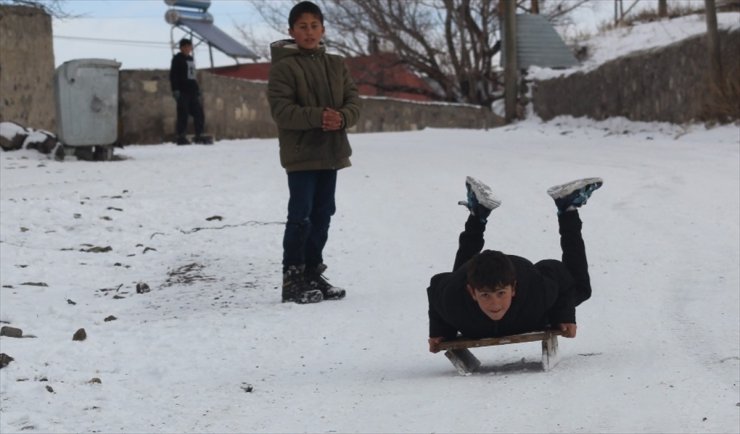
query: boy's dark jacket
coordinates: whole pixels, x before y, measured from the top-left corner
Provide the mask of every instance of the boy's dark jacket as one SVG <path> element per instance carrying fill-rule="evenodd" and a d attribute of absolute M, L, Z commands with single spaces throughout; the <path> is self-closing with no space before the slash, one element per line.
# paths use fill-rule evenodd
<path fill-rule="evenodd" d="M 467 274 L 467 263 L 460 267 L 454 272 L 443 273 L 433 276 L 427 290 L 429 305 L 430 337 L 454 338 L 459 332 L 465 337 L 474 339 L 505 336 L 550 328 L 561 323 L 575 323 L 574 283 L 572 278 L 558 261 L 548 260 L 539 262 L 536 267 L 529 260 L 517 256 L 507 255 L 515 267 L 517 280 L 516 291 L 509 309 L 501 320 L 495 321 L 486 316 L 466 290 Z"/>
<path fill-rule="evenodd" d="M 195 66 L 193 57 L 180 52 L 173 56 L 170 71 L 170 76 L 171 90 L 186 93 L 199 93 L 199 87 L 195 75 Z"/>
<path fill-rule="evenodd" d="M 273 118 L 278 126 L 281 165 L 288 171 L 338 169 L 350 166 L 351 149 L 347 136 L 346 129 L 356 124 L 359 118 L 361 104 L 357 89 L 341 56 L 326 54 L 323 44 L 317 49 L 310 51 L 300 49 L 293 40 L 281 40 L 271 44 L 272 65 L 270 70 L 268 86 L 268 97 Z M 327 107 L 340 111 L 344 120 L 344 129 L 326 132 L 322 130 L 322 111 Z"/>

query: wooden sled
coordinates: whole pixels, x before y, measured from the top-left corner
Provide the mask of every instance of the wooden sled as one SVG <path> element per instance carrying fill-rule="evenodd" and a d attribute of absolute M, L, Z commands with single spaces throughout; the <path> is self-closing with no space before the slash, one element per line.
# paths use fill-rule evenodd
<path fill-rule="evenodd" d="M 458 339 L 442 342 L 439 346 L 440 350 L 446 350 L 445 355 L 452 363 L 461 375 L 469 375 L 474 372 L 480 367 L 481 363 L 469 350 L 469 348 L 510 344 L 540 341 L 542 342 L 542 367 L 544 371 L 548 371 L 556 365 L 558 361 L 558 347 L 557 336 L 563 333 L 558 330 L 546 330 L 496 338 L 472 339 Z"/>

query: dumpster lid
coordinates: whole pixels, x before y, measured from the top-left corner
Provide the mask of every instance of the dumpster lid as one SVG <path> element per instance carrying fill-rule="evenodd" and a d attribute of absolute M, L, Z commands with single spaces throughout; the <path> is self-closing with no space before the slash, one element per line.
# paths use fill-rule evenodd
<path fill-rule="evenodd" d="M 73 66 L 77 68 L 86 67 L 103 67 L 120 68 L 121 63 L 115 60 L 106 59 L 98 58 L 88 58 L 84 59 L 74 59 L 63 63 L 62 66 L 66 65 Z"/>

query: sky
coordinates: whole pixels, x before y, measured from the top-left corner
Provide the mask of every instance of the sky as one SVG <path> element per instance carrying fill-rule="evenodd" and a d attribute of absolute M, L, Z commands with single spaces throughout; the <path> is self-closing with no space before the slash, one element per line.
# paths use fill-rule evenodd
<path fill-rule="evenodd" d="M 69 60 L 88 57 L 114 59 L 122 63 L 121 69 L 168 69 L 174 52 L 171 41 L 176 42 L 187 34 L 181 30 L 173 27 L 165 21 L 164 16 L 169 7 L 163 0 L 110 0 L 106 1 L 84 0 L 69 0 L 64 3 L 65 10 L 80 17 L 53 20 L 55 66 Z M 208 11 L 214 18 L 214 24 L 235 39 L 243 43 L 236 27 L 250 27 L 255 33 L 275 35 L 276 39 L 283 36 L 263 24 L 249 2 L 241 0 L 213 0 Z M 210 67 L 209 52 L 204 43 L 196 47 L 195 56 L 198 68 Z M 214 66 L 235 65 L 234 60 L 214 49 Z M 240 63 L 252 62 L 248 59 L 240 59 Z"/>
<path fill-rule="evenodd" d="M 167 69 L 173 52 L 171 41 L 178 41 L 185 33 L 167 24 L 163 17 L 168 8 L 163 0 L 66 0 L 63 5 L 68 12 L 80 17 L 53 21 L 55 66 L 69 60 L 83 58 L 96 58 L 115 59 L 122 63 L 121 69 Z M 287 37 L 287 23 L 285 34 L 276 32 L 264 23 L 249 2 L 244 0 L 212 0 L 208 13 L 214 16 L 214 24 L 238 41 L 243 42 L 237 27 L 248 28 L 266 41 Z M 565 30 L 566 32 L 595 34 L 600 23 L 613 18 L 613 0 L 595 0 L 578 11 L 574 18 L 577 25 Z M 203 45 L 195 48 L 195 56 L 198 67 L 203 68 L 210 66 L 208 49 Z M 235 65 L 233 59 L 214 49 L 214 66 Z M 641 0 L 638 7 L 654 7 L 655 0 Z M 327 32 L 331 32 L 330 16 L 327 20 Z M 252 62 L 247 59 L 241 59 L 240 63 Z M 698 0 L 673 0 L 684 2 Z"/>

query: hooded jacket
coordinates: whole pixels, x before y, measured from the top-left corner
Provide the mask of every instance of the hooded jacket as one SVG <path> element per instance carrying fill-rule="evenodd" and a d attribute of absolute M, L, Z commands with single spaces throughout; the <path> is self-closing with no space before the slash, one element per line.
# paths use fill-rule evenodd
<path fill-rule="evenodd" d="M 575 323 L 574 281 L 559 261 L 551 260 L 540 261 L 535 265 L 525 258 L 507 255 L 514 266 L 517 280 L 516 291 L 509 309 L 501 320 L 495 321 L 486 316 L 467 291 L 467 263 L 452 272 L 438 274 L 432 277 L 427 293 L 429 303 L 430 337 L 454 338 L 459 332 L 463 337 L 476 339 L 492 337 L 499 337 L 546 329 L 561 323 Z"/>
<path fill-rule="evenodd" d="M 272 116 L 278 127 L 281 164 L 287 172 L 309 170 L 341 169 L 351 165 L 349 158 L 352 152 L 347 135 L 346 129 L 356 124 L 359 118 L 361 104 L 356 87 L 341 56 L 326 54 L 323 43 L 315 50 L 308 51 L 299 48 L 294 40 L 281 40 L 271 44 L 272 65 L 269 73 L 268 96 Z M 339 111 L 344 120 L 342 129 L 335 131 L 322 131 L 322 112 L 327 107 Z"/>

